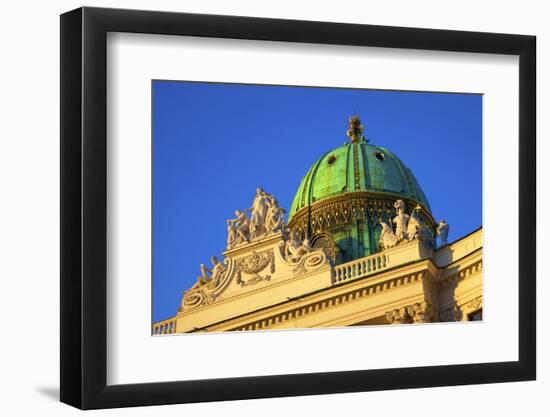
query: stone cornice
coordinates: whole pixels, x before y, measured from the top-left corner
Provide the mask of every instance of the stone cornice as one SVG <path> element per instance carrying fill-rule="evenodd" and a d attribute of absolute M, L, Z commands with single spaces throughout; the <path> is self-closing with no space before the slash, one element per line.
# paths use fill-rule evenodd
<path fill-rule="evenodd" d="M 287 321 L 331 308 L 339 307 L 350 301 L 379 294 L 383 292 L 414 283 L 433 277 L 429 269 L 432 260 L 422 260 L 415 263 L 416 268 L 404 268 L 411 269 L 408 273 L 402 270 L 400 275 L 396 275 L 390 271 L 385 271 L 378 276 L 367 277 L 341 285 L 328 288 L 312 294 L 307 294 L 297 299 L 292 299 L 275 309 L 281 311 L 275 311 L 271 314 L 264 309 L 257 312 L 227 321 L 223 325 L 224 329 L 235 331 L 267 329 Z M 246 321 L 248 315 L 252 321 L 245 324 L 240 324 L 234 327 L 230 326 L 231 321 Z M 290 307 L 289 303 L 297 301 L 301 304 L 295 307 Z M 254 315 L 263 314 L 267 315 L 257 319 L 253 319 Z M 208 327 L 216 331 L 217 324 Z"/>
<path fill-rule="evenodd" d="M 480 273 L 482 270 L 483 261 L 481 255 L 481 249 L 479 253 L 469 256 L 468 262 L 461 262 L 461 266 L 457 267 L 455 272 L 451 266 L 451 268 L 447 267 L 441 273 L 441 277 L 438 282 L 438 286 L 444 286 L 449 284 L 452 282 L 456 282 L 461 281 L 477 273 Z"/>
<path fill-rule="evenodd" d="M 402 277 L 386 282 L 368 286 L 331 297 L 295 308 L 289 309 L 284 312 L 260 319 L 249 324 L 230 329 L 234 331 L 253 330 L 261 330 L 294 318 L 317 312 L 329 308 L 338 306 L 349 301 L 357 300 L 362 297 L 370 296 L 402 285 L 405 285 L 419 281 L 424 277 L 423 272 Z"/>

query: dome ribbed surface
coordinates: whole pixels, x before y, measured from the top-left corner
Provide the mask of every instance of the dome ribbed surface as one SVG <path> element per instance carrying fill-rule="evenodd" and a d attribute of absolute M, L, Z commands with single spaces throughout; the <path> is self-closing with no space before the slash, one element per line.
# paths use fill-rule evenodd
<path fill-rule="evenodd" d="M 370 145 L 364 141 L 357 143 L 348 143 L 325 154 L 312 165 L 302 180 L 293 201 L 289 214 L 289 221 L 296 212 L 305 207 L 323 199 L 344 194 L 349 192 L 364 191 L 380 192 L 408 198 L 416 201 L 429 211 L 431 211 L 426 197 L 410 169 L 394 154 L 381 146 Z"/>

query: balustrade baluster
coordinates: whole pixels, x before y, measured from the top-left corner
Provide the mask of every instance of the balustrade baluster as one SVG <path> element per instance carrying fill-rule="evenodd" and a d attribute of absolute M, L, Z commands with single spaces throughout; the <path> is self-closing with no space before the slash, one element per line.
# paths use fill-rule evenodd
<path fill-rule="evenodd" d="M 385 255 L 379 254 L 346 263 L 335 267 L 335 282 L 341 282 L 346 280 L 359 278 L 386 268 L 389 264 L 389 258 Z"/>

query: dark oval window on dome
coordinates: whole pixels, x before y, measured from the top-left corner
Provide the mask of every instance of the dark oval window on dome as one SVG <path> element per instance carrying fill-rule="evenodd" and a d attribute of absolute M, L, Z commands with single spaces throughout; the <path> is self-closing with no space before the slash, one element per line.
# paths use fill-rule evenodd
<path fill-rule="evenodd" d="M 385 160 L 385 155 L 381 152 L 377 152 L 376 151 L 375 156 L 378 160 L 383 161 Z"/>
<path fill-rule="evenodd" d="M 334 164 L 337 158 L 336 155 L 330 155 L 327 162 L 328 162 L 329 166 L 330 165 Z"/>

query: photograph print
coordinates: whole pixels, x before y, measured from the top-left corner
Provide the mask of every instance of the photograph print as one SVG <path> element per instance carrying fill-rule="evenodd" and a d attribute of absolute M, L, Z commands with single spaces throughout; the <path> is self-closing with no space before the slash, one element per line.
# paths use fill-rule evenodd
<path fill-rule="evenodd" d="M 153 80 L 152 85 L 152 169 L 153 303 L 151 335 L 156 336 L 208 332 L 285 330 L 355 326 L 453 323 L 464 326 L 483 320 L 482 249 L 482 94 L 431 92 Z"/>

